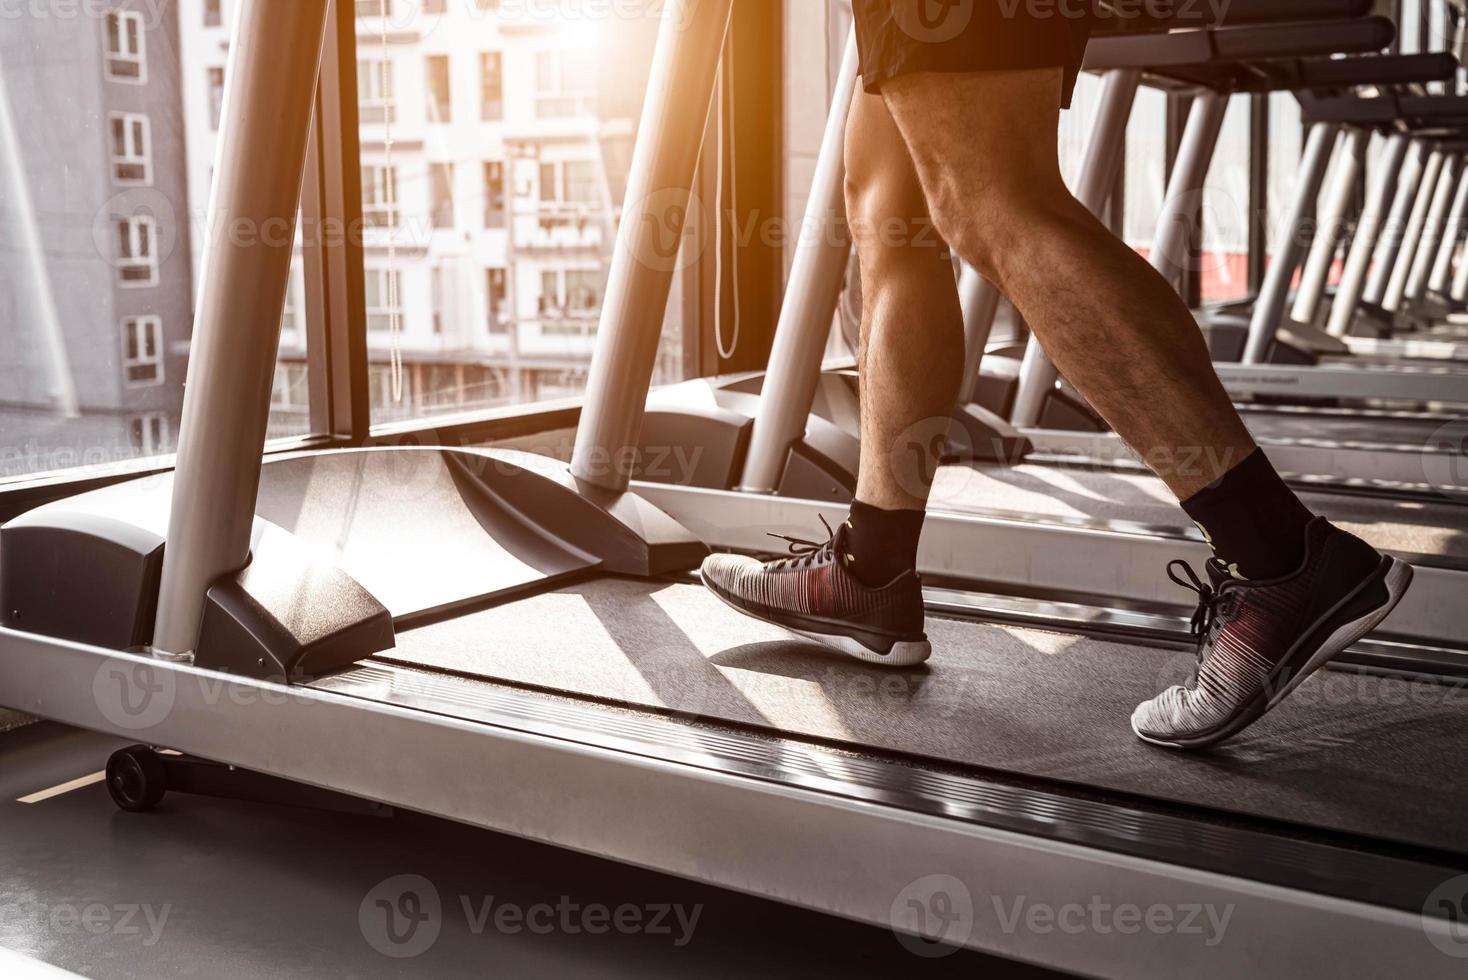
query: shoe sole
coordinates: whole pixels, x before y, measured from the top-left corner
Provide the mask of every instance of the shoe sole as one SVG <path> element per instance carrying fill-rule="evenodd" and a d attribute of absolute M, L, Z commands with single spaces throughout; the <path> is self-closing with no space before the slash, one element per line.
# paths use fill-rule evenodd
<path fill-rule="evenodd" d="M 1268 684 L 1235 716 L 1215 731 L 1182 739 L 1171 739 L 1143 733 L 1132 723 L 1133 734 L 1148 744 L 1177 749 L 1197 749 L 1209 747 L 1234 736 L 1280 704 L 1306 680 L 1337 656 L 1374 630 L 1398 605 L 1410 586 L 1415 572 L 1410 565 L 1394 558 L 1385 558 L 1378 573 L 1359 586 L 1318 619 L 1281 662 L 1281 667 L 1287 666 L 1302 644 L 1342 609 L 1347 607 L 1374 585 L 1383 584 L 1387 591 L 1387 599 L 1372 610 L 1337 627 L 1310 658 L 1282 689 L 1272 696 L 1265 697 L 1273 685 Z"/>
<path fill-rule="evenodd" d="M 707 590 L 730 608 L 748 617 L 777 626 L 805 638 L 867 663 L 889 667 L 908 667 L 923 663 L 931 657 L 931 643 L 925 638 L 914 640 L 894 640 L 888 653 L 872 649 L 854 637 L 836 632 L 825 632 L 821 627 L 827 625 L 822 621 L 789 613 L 766 613 L 741 606 L 717 587 L 705 581 Z M 840 629 L 836 624 L 830 624 L 832 629 Z"/>

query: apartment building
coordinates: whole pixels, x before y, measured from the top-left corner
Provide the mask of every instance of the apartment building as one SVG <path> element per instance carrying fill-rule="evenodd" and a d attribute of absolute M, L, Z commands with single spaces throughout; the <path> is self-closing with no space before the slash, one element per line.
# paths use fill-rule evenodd
<path fill-rule="evenodd" d="M 7 18 L 0 34 L 0 252 L 0 308 L 5 355 L 0 358 L 0 476 L 172 451 L 179 418 L 191 316 L 191 237 L 187 214 L 185 129 L 180 107 L 181 65 L 175 3 L 118 0 L 110 5 L 32 5 L 22 17 Z"/>

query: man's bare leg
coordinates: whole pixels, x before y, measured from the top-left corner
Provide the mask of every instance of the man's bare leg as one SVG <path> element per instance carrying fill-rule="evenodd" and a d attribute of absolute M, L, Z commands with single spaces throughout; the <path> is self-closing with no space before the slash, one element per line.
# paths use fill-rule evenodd
<path fill-rule="evenodd" d="M 1256 446 L 1218 379 L 1196 321 L 1178 294 L 1134 251 L 1118 239 L 1069 193 L 1060 175 L 1057 147 L 1062 72 L 1057 68 L 1030 71 L 907 75 L 889 80 L 881 91 L 914 161 L 938 229 L 963 258 L 1010 297 L 1060 371 L 1130 446 L 1142 456 L 1182 501 L 1196 494 L 1251 454 Z"/>
<path fill-rule="evenodd" d="M 953 266 L 946 245 L 936 236 L 918 176 L 901 135 L 880 96 L 858 91 L 853 104 L 847 134 L 847 208 L 859 255 L 862 291 L 862 343 L 859 355 L 862 417 L 861 464 L 857 500 L 878 509 L 924 511 L 943 441 L 962 379 L 963 325 Z"/>

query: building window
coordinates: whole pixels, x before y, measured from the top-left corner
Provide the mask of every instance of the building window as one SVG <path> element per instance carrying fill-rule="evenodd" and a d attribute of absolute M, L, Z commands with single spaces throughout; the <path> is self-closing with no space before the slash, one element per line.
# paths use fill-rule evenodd
<path fill-rule="evenodd" d="M 601 273 L 596 270 L 543 270 L 542 275 L 542 293 L 540 309 L 543 314 L 549 313 L 579 318 L 597 309 L 602 282 Z"/>
<path fill-rule="evenodd" d="M 390 16 L 393 11 L 393 0 L 356 0 L 355 9 L 357 18 Z"/>
<path fill-rule="evenodd" d="M 219 27 L 222 23 L 221 0 L 205 0 L 204 9 L 204 26 L 209 27 Z"/>
<path fill-rule="evenodd" d="M 152 413 L 132 418 L 130 424 L 130 432 L 132 448 L 137 455 L 146 456 L 159 455 L 167 451 L 167 422 L 162 414 Z"/>
<path fill-rule="evenodd" d="M 491 333 L 507 333 L 511 325 L 508 313 L 507 272 L 505 268 L 488 268 L 487 273 L 489 329 Z"/>
<path fill-rule="evenodd" d="M 550 50 L 538 52 L 536 56 L 536 115 L 541 118 L 561 118 L 595 114 L 595 80 L 592 67 L 594 60 L 573 52 Z"/>
<path fill-rule="evenodd" d="M 300 309 L 302 305 L 302 298 L 303 286 L 300 269 L 293 267 L 289 279 L 286 300 L 283 310 L 281 324 L 282 335 L 293 342 L 299 342 L 296 334 L 300 327 Z"/>
<path fill-rule="evenodd" d="M 500 52 L 483 52 L 481 56 L 481 99 L 482 119 L 486 121 L 495 121 L 503 119 L 504 111 L 502 56 Z"/>
<path fill-rule="evenodd" d="M 507 207 L 505 183 L 505 166 L 503 161 L 488 161 L 484 167 L 484 191 L 485 209 L 484 226 L 488 229 L 505 227 L 507 218 Z"/>
<path fill-rule="evenodd" d="M 396 228 L 398 213 L 397 172 L 395 166 L 367 165 L 362 168 L 363 190 L 363 216 L 366 227 L 375 228 Z"/>
<path fill-rule="evenodd" d="M 117 222 L 118 240 L 117 270 L 120 283 L 131 286 L 146 286 L 157 285 L 158 265 L 155 245 L 156 229 L 154 218 L 147 216 L 133 216 Z"/>
<path fill-rule="evenodd" d="M 105 71 L 107 79 L 141 83 L 146 81 L 146 44 L 142 12 L 122 10 L 109 12 L 105 20 L 107 33 Z"/>
<path fill-rule="evenodd" d="M 126 384 L 130 387 L 142 387 L 160 384 L 164 379 L 162 352 L 162 327 L 161 318 L 154 316 L 128 317 L 122 321 L 123 369 Z"/>
<path fill-rule="evenodd" d="M 211 126 L 216 131 L 219 127 L 222 111 L 225 73 L 223 67 L 209 67 L 207 73 L 209 92 L 209 101 L 211 113 Z"/>
<path fill-rule="evenodd" d="M 427 89 L 427 104 L 428 122 L 433 123 L 449 123 L 452 117 L 449 60 L 447 55 L 436 55 L 427 57 L 425 66 Z"/>
<path fill-rule="evenodd" d="M 283 362 L 278 365 L 273 381 L 271 403 L 272 409 L 282 411 L 309 409 L 309 380 L 308 369 L 305 364 Z"/>
<path fill-rule="evenodd" d="M 115 113 L 110 116 L 112 171 L 114 181 L 121 184 L 146 184 L 152 181 L 149 120 L 145 115 L 126 113 Z"/>
<path fill-rule="evenodd" d="M 387 121 L 394 101 L 395 82 L 394 67 L 390 61 L 368 59 L 358 61 L 358 76 L 360 121 L 364 123 L 382 122 Z"/>
<path fill-rule="evenodd" d="M 453 228 L 455 224 L 453 196 L 453 165 L 449 163 L 430 163 L 430 179 L 432 200 L 431 223 L 436 228 Z"/>
<path fill-rule="evenodd" d="M 601 174 L 598 166 L 594 161 L 580 160 L 540 163 L 540 200 L 546 203 L 595 204 L 601 199 Z"/>
<path fill-rule="evenodd" d="M 368 330 L 372 332 L 388 332 L 395 315 L 401 323 L 401 277 L 400 270 L 366 269 L 365 286 Z"/>

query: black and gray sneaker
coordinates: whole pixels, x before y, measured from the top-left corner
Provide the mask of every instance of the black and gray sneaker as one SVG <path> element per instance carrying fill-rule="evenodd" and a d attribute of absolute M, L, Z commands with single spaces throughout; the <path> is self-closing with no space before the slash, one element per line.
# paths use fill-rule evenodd
<path fill-rule="evenodd" d="M 1271 581 L 1235 580 L 1219 562 L 1209 561 L 1205 584 L 1185 562 L 1172 562 L 1168 573 L 1176 583 L 1199 593 L 1200 601 L 1192 623 L 1198 642 L 1198 668 L 1191 686 L 1170 688 L 1137 708 L 1132 717 L 1133 732 L 1146 742 L 1174 748 L 1192 749 L 1208 747 L 1235 735 L 1280 703 L 1314 672 L 1370 632 L 1392 611 L 1410 586 L 1414 570 L 1404 562 L 1383 555 L 1359 539 L 1318 518 L 1306 528 L 1306 555 L 1302 567 L 1291 575 Z"/>
<path fill-rule="evenodd" d="M 823 544 L 775 535 L 790 543 L 791 557 L 763 563 L 751 557 L 724 554 L 710 556 L 702 565 L 702 580 L 709 590 L 734 609 L 812 639 L 867 662 L 891 666 L 910 666 L 928 660 L 931 646 L 924 632 L 925 612 L 919 577 L 912 571 L 879 588 L 868 588 L 849 571 L 843 547 L 846 530 L 844 523 Z"/>

